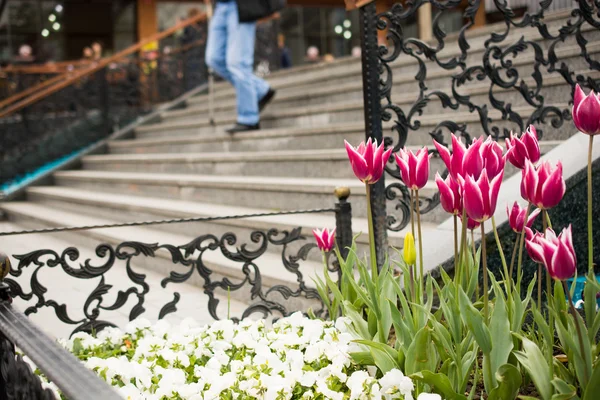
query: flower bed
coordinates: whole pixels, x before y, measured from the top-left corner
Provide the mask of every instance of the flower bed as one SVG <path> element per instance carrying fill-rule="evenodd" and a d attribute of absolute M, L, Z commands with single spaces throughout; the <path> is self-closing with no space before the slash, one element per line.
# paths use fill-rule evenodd
<path fill-rule="evenodd" d="M 71 339 L 60 342 L 103 379 L 116 388 L 123 397 L 130 400 L 147 399 L 161 400 L 168 399 L 327 399 L 340 400 L 369 399 L 440 400 L 441 396 L 423 393 L 416 397 L 413 381 L 396 368 L 377 378 L 375 367 L 363 368 L 353 361 L 350 353 L 361 350 L 361 346 L 353 342 L 356 337 L 347 318 L 338 318 L 335 323 L 309 319 L 298 313 L 275 323 L 271 328 L 266 327 L 264 321 L 243 321 L 239 325 L 225 319 L 203 327 L 190 320 L 184 320 L 179 327 L 171 327 L 167 321 L 161 321 L 152 327 L 148 320 L 140 319 L 129 324 L 124 331 L 114 328 L 108 328 L 93 336 L 83 333 L 75 334 Z"/>

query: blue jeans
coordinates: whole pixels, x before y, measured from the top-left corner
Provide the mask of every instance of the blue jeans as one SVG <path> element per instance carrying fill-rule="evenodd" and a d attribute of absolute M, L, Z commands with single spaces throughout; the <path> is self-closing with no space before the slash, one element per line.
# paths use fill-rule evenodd
<path fill-rule="evenodd" d="M 217 2 L 213 17 L 210 24 L 206 54 L 206 64 L 219 75 L 231 83 L 235 87 L 237 98 L 237 119 L 239 123 L 249 125 L 258 124 L 259 118 L 258 101 L 266 95 L 269 89 L 268 83 L 253 74 L 254 52 L 255 41 L 256 23 L 239 23 L 237 4 L 234 0 L 227 2 Z"/>

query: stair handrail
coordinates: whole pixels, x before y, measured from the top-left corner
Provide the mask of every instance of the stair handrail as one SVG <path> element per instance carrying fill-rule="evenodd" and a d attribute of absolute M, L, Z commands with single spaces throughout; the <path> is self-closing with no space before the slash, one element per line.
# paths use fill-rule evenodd
<path fill-rule="evenodd" d="M 109 57 L 106 57 L 94 63 L 88 68 L 73 72 L 68 72 L 59 76 L 70 75 L 67 78 L 49 87 L 45 87 L 41 90 L 36 84 L 35 91 L 37 92 L 22 100 L 23 96 L 19 97 L 17 102 L 6 108 L 0 111 L 0 118 L 4 118 L 57 92 L 75 83 L 81 79 L 89 76 L 93 74 L 107 66 L 141 50 L 148 44 L 159 41 L 188 26 L 201 21 L 205 21 L 207 17 L 205 12 L 186 19 L 164 31 L 153 35 Z"/>

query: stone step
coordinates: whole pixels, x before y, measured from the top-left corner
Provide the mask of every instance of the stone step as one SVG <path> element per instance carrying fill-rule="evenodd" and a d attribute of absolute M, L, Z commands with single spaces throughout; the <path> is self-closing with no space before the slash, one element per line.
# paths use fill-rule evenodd
<path fill-rule="evenodd" d="M 131 172 L 224 175 L 259 176 L 273 176 L 305 178 L 333 178 L 350 179 L 354 177 L 344 146 L 334 149 L 289 150 L 267 151 L 223 152 L 210 153 L 206 152 L 187 152 L 144 154 L 115 154 L 88 156 L 82 159 L 84 169 L 100 171 Z M 430 176 L 434 176 L 436 171 L 442 172 L 445 167 L 440 158 L 436 157 L 431 159 L 430 166 Z M 559 142 L 551 141 L 541 141 L 542 152 L 552 148 Z M 419 147 L 415 146 L 409 146 L 410 150 L 417 151 Z"/>
<path fill-rule="evenodd" d="M 228 216 L 271 213 L 269 210 L 236 206 L 230 206 L 170 199 L 154 198 L 76 189 L 76 188 L 50 186 L 48 187 L 33 187 L 27 190 L 27 199 L 36 203 L 71 212 L 76 211 L 84 215 L 127 221 L 143 221 L 182 218 L 192 218 L 203 217 L 214 218 Z M 313 229 L 332 228 L 336 227 L 335 216 L 333 212 L 290 215 L 260 216 L 248 218 L 224 219 L 212 221 L 157 225 L 162 230 L 194 237 L 207 233 L 220 236 L 228 232 L 234 232 L 240 240 L 250 241 L 251 233 L 256 230 L 267 231 L 274 228 L 280 231 L 289 231 L 298 227 L 303 228 L 301 233 L 311 240 Z M 368 224 L 366 219 L 354 217 L 352 221 L 360 255 L 368 251 Z M 399 248 L 403 245 L 404 232 L 389 232 L 390 245 Z M 290 247 L 290 254 L 300 249 L 296 244 Z M 313 260 L 320 261 L 320 254 L 315 252 Z"/>
<path fill-rule="evenodd" d="M 273 211 L 324 208 L 329 209 L 333 207 L 335 200 L 333 194 L 335 188 L 342 186 L 349 187 L 352 193 L 353 215 L 359 217 L 366 217 L 366 197 L 363 184 L 356 179 L 297 178 L 265 177 L 192 175 L 94 171 L 65 171 L 56 173 L 54 177 L 57 184 L 81 189 L 162 198 L 166 198 L 236 206 L 242 204 L 246 207 L 266 209 Z M 437 188 L 434 182 L 430 182 L 423 192 L 423 196 L 432 196 Z"/>
<path fill-rule="evenodd" d="M 263 116 L 262 129 L 279 128 L 303 127 L 321 126 L 345 122 L 354 122 L 361 123 L 364 119 L 362 101 L 340 103 L 327 106 L 321 105 L 317 106 L 285 110 L 275 110 Z M 235 122 L 235 117 L 230 114 L 224 114 L 222 118 L 216 118 L 217 127 L 212 127 L 206 119 L 193 122 L 172 122 L 149 125 L 141 127 L 136 130 L 136 137 L 140 138 L 174 136 L 197 134 L 213 135 L 218 134 Z M 454 111 L 450 110 L 443 114 L 426 113 L 420 117 L 415 115 L 414 120 L 420 121 L 420 126 L 418 130 L 409 133 L 407 144 L 426 144 L 431 141 L 427 134 L 436 128 L 441 121 L 453 121 L 460 124 L 466 124 L 472 135 L 477 135 L 482 131 L 479 113 L 464 111 Z M 494 108 L 487 113 L 492 122 L 500 127 L 510 130 L 517 129 L 518 125 L 502 120 L 502 113 Z M 552 140 L 564 139 L 570 136 L 565 136 L 563 128 L 553 128 L 549 117 L 547 123 L 543 128 L 546 133 L 545 139 Z M 511 108 L 514 112 L 520 115 L 525 122 L 535 109 L 531 105 Z M 571 108 L 567 103 L 552 105 L 569 116 Z M 395 119 L 393 114 L 391 121 L 384 124 L 384 136 L 392 129 Z"/>
<path fill-rule="evenodd" d="M 186 318 L 193 318 L 201 324 L 208 324 L 214 321 L 208 310 L 209 297 L 200 287 L 186 283 L 170 284 L 163 288 L 161 282 L 165 276 L 160 273 L 141 267 L 134 261 L 130 267 L 136 272 L 143 272 L 148 289 L 144 297 L 144 313 L 140 316 L 156 323 L 164 305 L 172 301 L 176 291 L 181 296 L 175 313 L 169 314 L 164 319 L 173 324 L 177 324 Z M 60 304 L 67 304 L 66 311 L 71 319 L 77 321 L 86 318 L 83 309 L 86 302 L 101 281 L 100 277 L 89 279 L 75 278 L 59 267 L 49 266 L 47 262 L 53 258 L 41 257 L 46 263 L 37 273 L 37 279 L 47 290 L 44 294 L 45 300 L 53 300 Z M 43 249 L 51 250 L 60 256 L 67 249 L 73 246 L 73 240 L 60 236 L 63 234 L 39 234 L 2 236 L 2 251 L 8 254 L 15 268 L 19 262 L 15 257 Z M 125 292 L 132 287 L 142 293 L 143 287 L 133 282 L 127 273 L 124 261 L 116 260 L 103 275 L 105 283 L 113 287 L 103 297 L 103 305 L 115 304 L 119 290 Z M 46 333 L 56 339 L 69 337 L 77 325 L 66 324 L 60 321 L 51 307 L 43 307 L 39 311 L 27 316 Z M 122 328 L 128 323 L 131 310 L 137 303 L 137 297 L 132 293 L 131 300 L 116 310 L 100 310 L 99 319 L 111 322 Z M 216 315 L 220 318 L 226 318 L 228 314 L 232 317 L 241 317 L 248 306 L 247 303 L 235 300 L 223 295 L 216 295 L 219 302 Z M 70 260 L 68 256 L 63 259 L 76 268 L 76 264 L 89 260 L 91 265 L 103 265 L 107 262 L 96 254 L 95 245 L 88 247 L 80 246 L 77 260 Z M 30 263 L 19 277 L 12 277 L 27 293 L 30 289 L 32 272 L 37 269 L 37 265 Z M 0 232 L 21 231 L 29 228 L 12 222 L 2 221 L 0 225 Z M 22 311 L 38 302 L 35 296 L 28 300 L 13 297 L 13 304 Z"/>
<path fill-rule="evenodd" d="M 274 76 L 269 79 L 271 85 L 277 89 L 304 87 L 308 83 L 320 82 L 332 86 L 345 83 L 346 78 L 360 77 L 361 66 L 357 59 L 357 63 L 350 63 L 332 64 L 321 69 L 309 69 L 296 74 L 290 73 L 282 77 Z M 543 39 L 536 28 L 523 28 L 521 29 L 513 29 L 505 39 L 496 45 L 500 48 L 505 48 L 516 43 L 524 36 L 529 41 L 537 43 L 541 49 L 546 49 L 554 42 Z M 476 36 L 469 40 L 470 49 L 467 55 L 467 66 L 472 63 L 481 64 L 485 51 L 484 42 L 489 39 L 489 31 Z M 438 58 L 443 62 L 460 55 L 460 49 L 457 42 L 446 40 L 446 47 L 438 53 Z M 235 91 L 225 83 L 220 83 L 215 89 L 215 98 L 231 97 Z M 394 69 L 417 65 L 413 57 L 401 56 L 392 64 Z M 564 42 L 557 46 L 557 55 L 559 59 L 563 57 L 562 50 L 568 46 L 576 49 L 577 43 L 573 36 L 568 36 Z M 596 40 L 597 32 L 591 25 L 584 23 L 581 28 L 587 41 L 592 43 Z M 564 20 L 559 20 L 548 24 L 549 31 L 555 35 L 564 24 Z M 521 58 L 533 60 L 533 50 L 520 55 L 514 60 L 519 64 Z M 435 62 L 425 61 L 429 72 L 439 68 Z M 502 32 L 507 28 L 497 25 L 497 32 Z M 202 101 L 190 99 L 190 103 Z M 587 45 L 589 49 L 594 45 Z M 453 73 L 459 72 L 457 68 Z"/>
<path fill-rule="evenodd" d="M 332 124 L 319 128 L 267 129 L 235 136 L 220 134 L 211 135 L 201 134 L 172 137 L 162 137 L 127 140 L 121 140 L 109 142 L 109 153 L 114 154 L 123 154 L 127 155 L 136 154 L 175 153 L 208 153 L 212 152 L 221 153 L 233 152 L 237 153 L 248 152 L 278 152 L 291 149 L 298 151 L 306 151 L 314 149 L 333 149 L 338 151 L 342 148 L 344 140 L 356 145 L 365 139 L 364 126 L 361 122 L 351 124 Z M 433 138 L 426 132 L 410 132 L 408 143 L 431 146 Z M 570 130 L 562 127 L 565 138 L 575 133 L 574 128 Z M 571 123 L 567 121 L 569 128 Z M 546 142 L 554 142 L 550 140 Z"/>
<path fill-rule="evenodd" d="M 220 249 L 207 249 L 199 261 L 198 267 L 207 268 L 213 272 L 210 277 L 213 282 L 227 277 L 235 284 L 247 279 L 246 273 L 262 284 L 263 293 L 277 285 L 284 285 L 295 291 L 298 287 L 296 275 L 285 270 L 281 257 L 272 252 L 266 252 L 254 261 L 254 265 L 239 261 L 235 261 L 224 256 Z M 143 243 L 157 243 L 164 245 L 182 246 L 191 242 L 196 236 L 167 232 L 159 228 L 137 227 L 99 229 L 60 234 L 72 243 L 82 246 L 95 248 L 101 242 L 115 246 L 125 242 L 135 241 Z M 80 226 L 110 224 L 118 221 L 70 212 L 30 202 L 11 202 L 0 204 L 0 209 L 6 213 L 10 221 L 14 221 L 20 225 L 30 227 Z M 137 256 L 135 260 L 138 266 L 166 276 L 173 272 L 184 274 L 190 271 L 189 267 L 173 263 L 171 253 L 165 250 L 160 250 L 152 257 Z M 304 275 L 307 287 L 315 287 L 312 278 L 322 273 L 322 263 L 300 260 L 300 271 Z M 257 301 L 250 293 L 251 286 L 246 284 L 243 290 L 231 291 L 231 299 L 252 304 Z M 315 305 L 315 301 L 296 298 L 283 302 L 291 308 L 304 309 Z M 194 271 L 186 282 L 201 289 L 205 283 L 204 278 Z M 275 301 L 284 300 L 278 293 L 272 293 L 268 298 Z M 252 251 L 258 248 L 258 244 L 249 242 L 248 250 Z M 236 245 L 223 244 L 231 251 L 236 253 Z M 208 239 L 201 242 L 204 248 L 215 241 Z M 216 294 L 227 296 L 227 290 L 217 289 Z M 197 259 L 199 255 L 198 250 L 186 259 Z M 260 270 L 260 276 L 253 275 L 255 266 Z M 128 252 L 133 249 L 125 247 L 121 251 Z"/>
<path fill-rule="evenodd" d="M 292 109 L 318 104 L 330 105 L 346 101 L 361 101 L 363 97 L 361 80 L 351 82 L 333 87 L 318 87 L 313 90 L 307 90 L 278 93 L 268 110 Z M 197 105 L 193 104 L 184 109 L 168 111 L 162 114 L 163 121 L 190 121 L 205 117 L 209 111 L 208 101 L 204 95 L 205 101 Z M 556 74 L 551 74 L 544 77 L 543 86 L 544 102 L 549 103 L 564 101 L 564 89 L 567 84 L 563 76 Z M 466 85 L 456 91 L 462 96 L 470 96 L 473 104 L 489 104 L 490 83 L 478 84 Z M 494 96 L 500 100 L 510 103 L 514 106 L 523 106 L 528 103 L 517 90 L 495 87 Z M 419 98 L 420 92 L 409 92 L 393 87 L 392 92 L 392 99 L 394 104 L 403 108 L 413 105 Z M 235 96 L 230 96 L 215 103 L 214 110 L 218 116 L 225 112 L 230 115 L 235 112 Z M 438 97 L 434 96 L 426 107 L 426 112 L 443 112 L 444 110 Z M 593 79 L 600 79 L 600 71 L 584 70 L 576 73 Z M 443 87 L 434 87 L 438 90 L 451 94 L 451 82 L 447 81 Z M 522 81 L 530 87 L 535 87 L 536 83 L 533 78 L 527 77 Z"/>

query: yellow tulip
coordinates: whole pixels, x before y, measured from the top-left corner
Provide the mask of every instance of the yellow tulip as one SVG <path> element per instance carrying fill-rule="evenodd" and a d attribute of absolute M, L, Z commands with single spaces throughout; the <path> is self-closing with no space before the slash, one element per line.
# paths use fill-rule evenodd
<path fill-rule="evenodd" d="M 410 232 L 405 235 L 403 252 L 404 260 L 407 265 L 414 265 L 416 261 L 416 256 L 415 241 L 413 236 Z"/>

